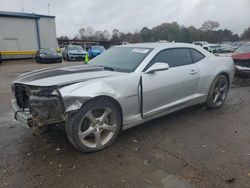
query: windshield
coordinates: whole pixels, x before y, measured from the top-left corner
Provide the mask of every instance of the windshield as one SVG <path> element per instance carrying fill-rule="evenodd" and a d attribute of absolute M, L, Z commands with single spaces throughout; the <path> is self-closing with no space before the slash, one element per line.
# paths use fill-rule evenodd
<path fill-rule="evenodd" d="M 210 43 L 206 42 L 202 42 L 203 45 L 208 45 Z"/>
<path fill-rule="evenodd" d="M 100 46 L 92 46 L 92 48 L 91 46 L 92 50 L 97 50 L 103 52 L 105 50 L 104 47 Z"/>
<path fill-rule="evenodd" d="M 247 44 L 244 44 L 234 51 L 237 53 L 246 53 L 250 52 L 250 43 L 245 43 Z"/>
<path fill-rule="evenodd" d="M 104 52 L 100 55 L 90 61 L 90 64 L 93 64 L 102 66 L 110 68 L 116 71 L 127 72 L 133 72 L 137 67 L 152 50 L 153 49 L 148 48 L 144 48 L 126 47 L 114 47 Z"/>
<path fill-rule="evenodd" d="M 82 50 L 84 49 L 80 46 L 69 46 L 68 49 L 71 50 Z"/>
<path fill-rule="evenodd" d="M 41 49 L 40 52 L 42 54 L 50 54 L 57 53 L 55 49 Z"/>

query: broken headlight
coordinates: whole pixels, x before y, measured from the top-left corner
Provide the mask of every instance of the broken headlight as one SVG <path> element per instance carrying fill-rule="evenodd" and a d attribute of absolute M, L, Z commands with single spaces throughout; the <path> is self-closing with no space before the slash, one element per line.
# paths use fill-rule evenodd
<path fill-rule="evenodd" d="M 60 96 L 60 94 L 58 90 L 54 89 L 40 89 L 38 90 L 29 90 L 28 93 L 29 95 L 40 96 Z"/>

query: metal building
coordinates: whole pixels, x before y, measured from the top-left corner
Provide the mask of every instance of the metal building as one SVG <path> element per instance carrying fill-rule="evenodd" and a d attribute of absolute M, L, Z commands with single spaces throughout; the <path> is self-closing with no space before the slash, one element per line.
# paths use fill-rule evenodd
<path fill-rule="evenodd" d="M 46 15 L 23 13 L 12 12 L 0 11 L 0 52 L 3 58 L 13 57 L 13 55 L 27 55 L 31 56 L 33 54 L 38 50 L 42 48 L 57 48 L 58 46 L 56 35 L 55 16 L 50 16 Z"/>

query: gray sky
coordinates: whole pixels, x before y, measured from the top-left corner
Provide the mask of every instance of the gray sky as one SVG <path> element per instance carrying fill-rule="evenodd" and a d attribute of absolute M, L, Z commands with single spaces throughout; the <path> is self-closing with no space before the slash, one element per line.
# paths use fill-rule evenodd
<path fill-rule="evenodd" d="M 199 28 L 203 22 L 209 19 L 219 21 L 222 29 L 226 28 L 230 29 L 236 33 L 241 34 L 245 28 L 250 27 L 250 0 L 23 0 L 24 11 L 30 13 L 48 14 L 48 2 L 50 5 L 50 10 L 51 14 L 56 16 L 57 36 L 66 35 L 71 37 L 78 33 L 79 28 L 91 26 L 97 30 L 104 30 L 106 29 L 110 31 L 115 28 L 124 32 L 133 32 L 140 29 L 145 26 L 151 28 L 164 22 L 170 22 L 177 21 L 179 24 L 187 26 L 193 25 Z M 20 12 L 22 9 L 22 0 L 0 0 L 0 10 L 5 11 L 15 11 Z"/>

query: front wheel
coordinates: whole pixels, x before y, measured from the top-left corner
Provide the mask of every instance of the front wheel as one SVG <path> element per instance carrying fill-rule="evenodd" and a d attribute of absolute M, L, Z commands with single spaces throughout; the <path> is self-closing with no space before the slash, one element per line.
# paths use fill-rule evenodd
<path fill-rule="evenodd" d="M 206 104 L 209 108 L 215 109 L 216 108 L 220 108 L 224 103 L 226 99 L 229 89 L 229 82 L 228 78 L 224 75 L 220 75 L 216 77 L 216 78 L 213 82 L 207 99 Z"/>
<path fill-rule="evenodd" d="M 108 147 L 114 142 L 120 131 L 122 123 L 121 120 L 121 115 L 117 106 L 112 102 L 106 99 L 98 99 L 86 103 L 79 111 L 79 112 L 72 117 L 71 123 L 66 124 L 66 132 L 68 137 L 71 142 L 79 151 L 87 153 L 88 152 L 93 152 L 101 150 Z"/>

